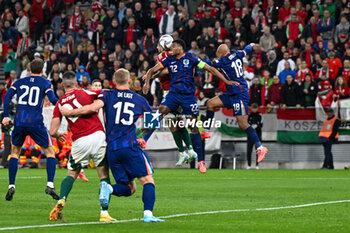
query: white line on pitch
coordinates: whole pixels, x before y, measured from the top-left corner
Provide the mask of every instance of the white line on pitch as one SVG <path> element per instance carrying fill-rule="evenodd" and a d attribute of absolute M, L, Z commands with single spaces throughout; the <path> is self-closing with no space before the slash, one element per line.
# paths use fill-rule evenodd
<path fill-rule="evenodd" d="M 214 214 L 221 213 L 239 212 L 258 211 L 267 211 L 272 210 L 289 209 L 306 207 L 324 205 L 328 204 L 345 203 L 350 202 L 350 200 L 339 200 L 337 201 L 320 202 L 314 203 L 304 204 L 288 206 L 274 207 L 267 208 L 247 209 L 224 210 L 213 211 L 199 212 L 189 213 L 177 214 L 165 216 L 164 216 L 159 217 L 165 219 L 169 218 L 182 217 L 198 215 Z M 89 222 L 67 223 L 56 224 L 34 225 L 24 226 L 12 227 L 8 227 L 0 228 L 0 231 L 10 230 L 27 229 L 39 228 L 56 227 L 67 226 L 86 225 L 109 224 L 132 222 L 140 221 L 143 219 L 133 218 L 135 219 L 121 220 L 120 220 L 116 222 Z"/>
<path fill-rule="evenodd" d="M 31 177 L 16 177 L 16 179 L 39 179 L 44 177 L 37 176 L 33 176 Z M 6 180 L 4 179 L 8 180 L 10 178 L 6 177 L 0 177 L 0 180 Z"/>

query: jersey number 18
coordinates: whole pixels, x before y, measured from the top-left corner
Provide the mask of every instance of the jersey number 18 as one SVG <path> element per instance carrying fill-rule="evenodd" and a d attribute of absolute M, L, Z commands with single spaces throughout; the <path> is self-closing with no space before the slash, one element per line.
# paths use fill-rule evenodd
<path fill-rule="evenodd" d="M 243 76 L 243 69 L 241 60 L 235 60 L 237 61 L 233 61 L 231 65 L 231 67 L 235 69 L 236 74 L 237 78 L 241 78 L 239 77 Z"/>

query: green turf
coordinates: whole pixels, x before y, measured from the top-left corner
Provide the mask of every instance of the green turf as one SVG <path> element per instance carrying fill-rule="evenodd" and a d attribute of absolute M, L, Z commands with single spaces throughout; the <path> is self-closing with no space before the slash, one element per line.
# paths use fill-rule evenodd
<path fill-rule="evenodd" d="M 198 170 L 176 169 L 157 169 L 155 175 L 157 197 L 154 214 L 159 216 L 206 211 L 241 209 L 253 209 L 246 212 L 222 213 L 170 218 L 163 223 L 156 223 L 146 224 L 141 221 L 99 225 L 86 225 L 14 230 L 7 232 L 92 232 L 97 233 L 106 232 L 256 232 L 350 232 L 350 227 L 348 221 L 350 217 L 350 203 L 341 203 L 290 209 L 255 211 L 256 208 L 261 208 L 296 205 L 311 203 L 350 199 L 349 171 L 306 170 L 208 170 L 207 174 L 200 174 Z M 19 169 L 14 199 L 10 202 L 5 201 L 5 194 L 7 190 L 7 170 L 0 169 L 0 230 L 4 227 L 32 225 L 54 224 L 48 220 L 49 213 L 56 202 L 44 193 L 47 172 L 43 169 L 33 170 Z M 68 223 L 98 221 L 99 215 L 98 188 L 98 181 L 96 171 L 89 168 L 86 172 L 90 182 L 87 183 L 81 180 L 76 181 L 64 210 L 64 215 Z M 126 198 L 113 197 L 110 206 L 110 215 L 120 220 L 139 218 L 143 216 L 142 189 L 139 185 L 138 190 L 133 196 Z M 59 190 L 61 180 L 65 176 L 66 170 L 57 170 L 55 184 Z"/>

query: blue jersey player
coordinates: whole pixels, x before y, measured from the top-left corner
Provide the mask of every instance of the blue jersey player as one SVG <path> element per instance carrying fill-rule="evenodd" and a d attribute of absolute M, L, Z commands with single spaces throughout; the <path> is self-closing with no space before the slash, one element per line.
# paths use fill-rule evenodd
<path fill-rule="evenodd" d="M 29 76 L 15 81 L 5 96 L 4 101 L 4 117 L 1 123 L 6 126 L 10 123 L 9 112 L 9 105 L 12 98 L 17 93 L 17 107 L 14 122 L 14 129 L 12 133 L 12 149 L 8 167 L 9 169 L 9 188 L 6 196 L 6 200 L 11 201 L 15 192 L 15 182 L 18 165 L 18 159 L 22 146 L 27 135 L 29 135 L 37 144 L 41 146 L 47 157 L 46 171 L 47 169 L 47 186 L 45 192 L 57 200 L 59 197 L 55 190 L 53 185 L 56 166 L 55 154 L 52 145 L 52 141 L 49 133 L 44 125 L 42 113 L 43 101 L 45 95 L 48 97 L 51 103 L 56 104 L 57 100 L 52 89 L 50 81 L 42 77 L 43 61 L 40 59 L 35 59 L 30 63 L 31 71 L 31 75 Z"/>
<path fill-rule="evenodd" d="M 131 196 L 136 190 L 136 185 L 134 179 L 137 177 L 143 187 L 143 194 L 142 199 L 144 203 L 144 222 L 161 222 L 161 219 L 154 217 L 152 213 L 155 201 L 155 188 L 154 181 L 152 176 L 153 170 L 147 154 L 141 149 L 137 141 L 135 121 L 145 112 L 151 112 L 152 110 L 145 98 L 128 89 L 131 82 L 129 70 L 120 69 L 114 73 L 114 79 L 116 83 L 116 89 L 102 92 L 97 100 L 92 104 L 73 110 L 69 110 L 65 108 L 61 108 L 62 115 L 71 116 L 82 115 L 96 113 L 100 108 L 104 107 L 105 111 L 106 124 L 107 150 L 107 160 L 117 184 L 112 185 L 100 186 L 106 188 L 100 191 L 107 197 L 111 194 L 118 196 Z"/>
<path fill-rule="evenodd" d="M 214 112 L 215 108 L 225 107 L 230 109 L 233 108 L 233 114 L 237 119 L 238 126 L 245 131 L 250 139 L 255 143 L 258 157 L 258 164 L 264 159 L 267 152 L 267 148 L 262 146 L 260 141 L 254 129 L 248 122 L 248 111 L 249 95 L 247 83 L 243 76 L 243 58 L 252 51 L 252 47 L 254 44 L 247 45 L 243 50 L 230 50 L 227 45 L 223 44 L 217 48 L 217 56 L 219 59 L 214 61 L 214 65 L 221 70 L 227 79 L 229 80 L 238 82 L 241 85 L 230 86 L 226 85 L 227 91 L 223 94 L 215 97 L 209 100 L 207 104 L 207 119 L 212 120 L 214 116 Z M 210 137 L 209 128 L 210 130 L 210 125 L 205 130 L 204 134 L 206 138 Z"/>
<path fill-rule="evenodd" d="M 172 55 L 170 55 L 148 71 L 145 78 L 146 82 L 144 88 L 144 92 L 148 92 L 149 88 L 149 81 L 154 73 L 167 67 L 171 77 L 170 82 L 170 91 L 161 104 L 159 110 L 163 116 L 167 115 L 169 112 L 177 110 L 179 106 L 182 107 L 184 115 L 189 119 L 196 122 L 199 112 L 196 98 L 195 95 L 194 69 L 197 67 L 208 71 L 225 82 L 228 85 L 239 84 L 233 81 L 228 81 L 218 70 L 202 61 L 190 53 L 185 53 L 185 43 L 181 40 L 174 40 L 171 46 Z M 191 137 L 196 151 L 198 155 L 198 165 L 200 172 L 205 173 L 206 169 L 203 157 L 201 138 L 196 124 L 189 124 L 191 131 Z"/>

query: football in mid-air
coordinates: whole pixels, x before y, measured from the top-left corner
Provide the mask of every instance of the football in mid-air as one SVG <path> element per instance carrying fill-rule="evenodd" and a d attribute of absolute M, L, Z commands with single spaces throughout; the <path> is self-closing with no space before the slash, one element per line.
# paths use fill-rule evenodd
<path fill-rule="evenodd" d="M 168 34 L 161 36 L 161 38 L 159 40 L 159 44 L 161 48 L 165 50 L 169 50 L 173 41 L 173 37 L 170 35 L 166 35 Z"/>

